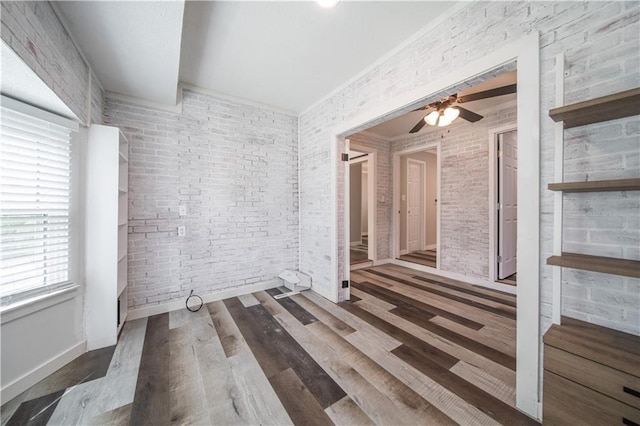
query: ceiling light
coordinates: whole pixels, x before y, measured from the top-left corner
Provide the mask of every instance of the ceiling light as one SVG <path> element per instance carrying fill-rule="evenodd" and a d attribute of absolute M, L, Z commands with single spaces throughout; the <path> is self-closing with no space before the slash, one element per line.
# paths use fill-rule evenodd
<path fill-rule="evenodd" d="M 426 123 L 432 126 L 436 125 L 440 116 L 439 111 L 435 110 L 434 110 L 425 117 L 424 119 Z"/>
<path fill-rule="evenodd" d="M 459 115 L 460 111 L 456 108 L 447 107 L 446 109 L 442 110 L 435 110 L 428 114 L 424 119 L 426 123 L 432 126 L 444 127 L 452 123 Z"/>
<path fill-rule="evenodd" d="M 338 4 L 340 0 L 316 0 L 316 1 L 321 7 L 326 8 L 331 8 L 337 5 L 337 2 Z"/>

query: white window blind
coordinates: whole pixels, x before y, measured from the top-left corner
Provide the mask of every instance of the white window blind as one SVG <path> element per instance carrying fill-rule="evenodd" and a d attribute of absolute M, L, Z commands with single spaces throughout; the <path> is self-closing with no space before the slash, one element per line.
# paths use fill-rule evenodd
<path fill-rule="evenodd" d="M 71 129 L 64 126 L 7 108 L 3 105 L 0 109 L 1 136 L 0 147 L 0 296 L 4 300 L 7 296 L 65 283 L 69 280 L 70 262 L 70 199 L 71 195 L 70 150 Z"/>

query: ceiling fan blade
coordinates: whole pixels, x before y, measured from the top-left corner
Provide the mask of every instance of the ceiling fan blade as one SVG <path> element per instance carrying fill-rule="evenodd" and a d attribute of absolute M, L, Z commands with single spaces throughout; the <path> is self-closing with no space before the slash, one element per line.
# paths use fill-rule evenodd
<path fill-rule="evenodd" d="M 424 127 L 426 123 L 423 117 L 412 129 L 411 129 L 409 133 L 415 133 L 419 131 Z"/>
<path fill-rule="evenodd" d="M 478 121 L 484 117 L 480 115 L 461 107 L 458 106 L 454 107 L 460 111 L 459 117 L 460 117 L 468 121 L 473 123 Z"/>
<path fill-rule="evenodd" d="M 483 99 L 500 96 L 517 92 L 517 84 L 513 84 L 488 90 L 470 94 L 469 95 L 461 96 L 457 98 L 457 102 L 460 103 L 468 102 Z"/>

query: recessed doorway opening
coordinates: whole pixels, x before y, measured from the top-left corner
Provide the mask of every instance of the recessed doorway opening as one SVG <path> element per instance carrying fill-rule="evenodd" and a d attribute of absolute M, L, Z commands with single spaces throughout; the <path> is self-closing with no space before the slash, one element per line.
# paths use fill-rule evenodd
<path fill-rule="evenodd" d="M 393 163 L 398 165 L 399 177 L 397 173 L 394 177 L 400 180 L 393 185 L 399 192 L 399 202 L 396 210 L 398 211 L 397 226 L 398 231 L 395 235 L 398 249 L 395 256 L 397 259 L 437 269 L 438 263 L 438 221 L 439 213 L 438 204 L 439 184 L 438 147 L 426 149 L 421 149 L 412 152 L 398 153 Z"/>

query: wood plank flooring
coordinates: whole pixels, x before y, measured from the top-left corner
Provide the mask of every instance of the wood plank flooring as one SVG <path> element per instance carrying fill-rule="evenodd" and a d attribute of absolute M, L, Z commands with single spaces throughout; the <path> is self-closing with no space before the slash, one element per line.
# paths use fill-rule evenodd
<path fill-rule="evenodd" d="M 436 250 L 422 250 L 408 253 L 404 255 L 400 255 L 398 259 L 405 261 L 419 264 L 435 268 L 436 266 Z"/>
<path fill-rule="evenodd" d="M 390 264 L 352 272 L 352 300 L 336 305 L 310 291 L 282 299 L 274 299 L 280 288 L 207 304 L 197 313 L 180 310 L 126 323 L 118 347 L 87 353 L 2 407 L 2 424 L 71 424 L 156 425 L 185 424 L 361 425 L 538 424 L 515 409 L 515 296 L 506 294 Z"/>

